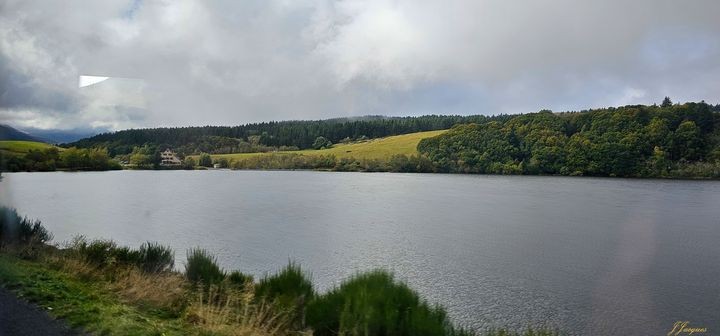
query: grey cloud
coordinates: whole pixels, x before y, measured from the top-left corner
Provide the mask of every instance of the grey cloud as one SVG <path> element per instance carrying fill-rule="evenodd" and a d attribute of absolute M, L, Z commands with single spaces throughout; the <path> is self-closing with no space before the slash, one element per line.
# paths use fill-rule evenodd
<path fill-rule="evenodd" d="M 27 108 L 71 110 L 74 105 L 74 100 L 61 92 L 35 84 L 32 78 L 26 74 L 20 73 L 11 68 L 8 60 L 0 55 L 0 108 L 11 109 L 23 109 Z"/>
<path fill-rule="evenodd" d="M 709 0 L 682 1 L 664 0 L 549 1 L 457 0 L 444 2 L 419 0 L 371 1 L 172 1 L 36 2 L 3 0 L 0 15 L 0 117 L 25 126 L 122 128 L 165 125 L 232 124 L 265 120 L 319 118 L 366 114 L 481 113 L 516 113 L 548 108 L 559 110 L 636 103 L 653 103 L 668 94 L 677 100 L 717 100 L 720 47 L 720 2 Z M 114 84 L 89 90 L 78 90 L 75 84 L 78 73 L 144 79 L 142 87 Z"/>

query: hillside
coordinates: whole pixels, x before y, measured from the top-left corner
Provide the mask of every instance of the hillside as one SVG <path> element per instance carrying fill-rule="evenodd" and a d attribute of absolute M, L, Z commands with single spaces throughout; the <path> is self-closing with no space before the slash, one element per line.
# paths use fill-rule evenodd
<path fill-rule="evenodd" d="M 672 104 L 668 102 L 660 106 L 629 106 L 568 113 L 553 113 L 549 111 L 516 116 L 505 122 L 492 121 L 487 123 L 459 125 L 439 136 L 421 141 L 417 149 L 432 162 L 435 172 L 496 174 L 566 175 L 634 177 L 720 178 L 720 108 L 703 103 Z"/>
<path fill-rule="evenodd" d="M 100 133 L 107 132 L 107 129 L 98 128 L 100 129 L 92 128 L 77 128 L 64 130 L 62 129 L 50 129 L 28 128 L 24 128 L 27 132 L 36 138 L 48 143 L 59 144 L 69 143 L 93 136 Z"/>
<path fill-rule="evenodd" d="M 18 130 L 14 128 L 4 124 L 0 124 L 0 141 L 7 140 L 33 141 L 41 141 L 41 139 L 24 132 Z"/>
<path fill-rule="evenodd" d="M 195 156 L 201 165 L 209 166 L 211 162 L 237 169 L 311 169 L 351 171 L 430 172 L 495 174 L 554 175 L 683 178 L 720 178 L 720 107 L 702 103 L 668 104 L 648 106 L 638 105 L 573 112 L 554 113 L 550 111 L 517 115 L 507 118 L 489 118 L 477 123 L 458 124 L 447 131 L 421 132 L 333 146 L 329 149 L 242 154 L 214 155 L 209 157 Z"/>
<path fill-rule="evenodd" d="M 147 152 L 161 151 L 169 147 L 182 156 L 197 154 L 202 152 L 214 154 L 246 153 L 306 149 L 311 149 L 314 141 L 321 136 L 327 138 L 333 143 L 338 143 L 368 138 L 372 139 L 412 133 L 447 129 L 458 123 L 483 122 L 487 120 L 500 120 L 509 116 L 488 117 L 479 115 L 471 116 L 451 116 L 429 115 L 416 117 L 373 117 L 269 122 L 248 124 L 237 126 L 212 126 L 169 128 L 133 129 L 101 134 L 72 143 L 68 145 L 80 148 L 106 147 L 111 156 L 130 154 L 137 147 L 147 146 Z"/>
<path fill-rule="evenodd" d="M 56 147 L 47 143 L 32 141 L 3 140 L 0 140 L 0 150 L 8 154 L 25 154 L 32 150 L 43 150 L 51 148 Z"/>
<path fill-rule="evenodd" d="M 332 155 L 338 158 L 371 159 L 386 160 L 393 156 L 398 154 L 407 155 L 417 155 L 417 144 L 423 139 L 439 135 L 445 132 L 445 130 L 412 133 L 346 144 L 338 144 L 334 145 L 330 148 L 317 150 L 283 151 L 268 153 L 250 153 L 228 154 L 210 155 L 214 159 L 241 160 L 261 156 L 265 156 L 283 154 L 296 154 L 314 156 Z"/>

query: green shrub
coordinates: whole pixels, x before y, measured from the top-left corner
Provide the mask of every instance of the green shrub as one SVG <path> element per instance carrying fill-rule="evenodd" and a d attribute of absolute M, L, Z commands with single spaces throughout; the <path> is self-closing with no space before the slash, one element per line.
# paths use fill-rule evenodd
<path fill-rule="evenodd" d="M 145 242 L 138 251 L 140 258 L 138 265 L 144 272 L 153 273 L 158 273 L 172 270 L 174 263 L 174 251 L 169 247 L 161 245 L 159 243 Z"/>
<path fill-rule="evenodd" d="M 292 314 L 294 320 L 293 323 L 301 323 L 304 310 L 306 305 L 314 296 L 314 292 L 312 284 L 308 277 L 302 270 L 299 264 L 291 262 L 277 274 L 263 278 L 258 284 L 256 288 L 256 297 L 262 300 L 267 300 L 273 302 L 276 307 L 282 310 L 286 313 Z"/>
<path fill-rule="evenodd" d="M 42 244 L 52 240 L 52 234 L 37 220 L 31 220 L 27 218 L 20 217 L 15 209 L 0 206 L 0 244 L 18 244 L 27 245 Z"/>
<path fill-rule="evenodd" d="M 186 276 L 190 281 L 196 284 L 201 283 L 207 286 L 220 284 L 225 278 L 225 273 L 217 264 L 217 259 L 207 251 L 199 248 L 188 250 L 187 256 L 186 271 L 185 269 Z"/>
<path fill-rule="evenodd" d="M 313 148 L 317 150 L 332 147 L 332 142 L 328 139 L 324 137 L 320 136 L 314 140 L 314 141 L 312 145 Z"/>
<path fill-rule="evenodd" d="M 314 331 L 315 335 L 431 335 L 464 335 L 470 333 L 455 329 L 450 322 L 444 310 L 438 306 L 431 306 L 419 298 L 418 294 L 403 283 L 396 282 L 391 274 L 380 270 L 357 275 L 345 282 L 338 288 L 336 288 L 312 301 L 307 310 L 307 323 Z"/>
<path fill-rule="evenodd" d="M 142 261 L 142 256 L 140 251 L 124 246 L 120 247 L 117 247 L 112 251 L 110 253 L 113 258 L 114 256 L 114 261 L 119 264 L 130 265 L 140 265 Z"/>
<path fill-rule="evenodd" d="M 140 249 L 134 249 L 124 246 L 118 246 L 114 241 L 108 240 L 95 240 L 88 242 L 84 236 L 79 236 L 74 238 L 68 249 L 72 253 L 73 253 L 87 262 L 98 267 L 109 267 L 118 265 L 135 266 L 148 273 L 157 273 L 172 270 L 174 263 L 174 253 L 171 248 L 152 242 L 147 242 L 141 245 Z"/>
<path fill-rule="evenodd" d="M 237 287 L 242 288 L 247 284 L 249 283 L 253 283 L 254 279 L 252 275 L 245 274 L 241 272 L 236 270 L 236 271 L 231 272 L 228 277 L 228 281 L 233 285 Z"/>
<path fill-rule="evenodd" d="M 117 260 L 116 255 L 117 245 L 114 241 L 108 240 L 94 240 L 89 243 L 83 240 L 77 245 L 77 252 L 89 263 L 99 267 L 107 267 L 116 264 Z M 130 252 L 127 252 L 128 258 L 130 258 Z"/>
<path fill-rule="evenodd" d="M 206 153 L 202 153 L 199 158 L 198 166 L 199 165 L 205 167 L 211 167 L 213 166 L 212 159 L 210 155 Z"/>

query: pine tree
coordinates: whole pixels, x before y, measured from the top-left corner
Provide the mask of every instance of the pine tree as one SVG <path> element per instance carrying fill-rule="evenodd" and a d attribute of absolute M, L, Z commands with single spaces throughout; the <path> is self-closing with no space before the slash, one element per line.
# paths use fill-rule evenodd
<path fill-rule="evenodd" d="M 661 105 L 661 107 L 671 107 L 673 104 L 670 98 L 666 96 L 663 101 Z"/>

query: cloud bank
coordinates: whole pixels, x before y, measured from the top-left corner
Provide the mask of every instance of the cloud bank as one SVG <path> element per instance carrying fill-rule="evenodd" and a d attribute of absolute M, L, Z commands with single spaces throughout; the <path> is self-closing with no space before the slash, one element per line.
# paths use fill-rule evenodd
<path fill-rule="evenodd" d="M 399 115 L 520 113 L 542 109 L 565 110 L 660 101 L 666 94 L 678 101 L 705 99 L 717 103 L 720 90 L 720 2 L 713 0 L 677 1 L 673 0 L 537 1 L 468 0 L 322 1 L 297 0 L 219 1 L 91 1 L 41 2 L 2 0 L 0 4 L 0 121 L 23 127 L 48 128 L 110 128 L 226 124 L 285 119 L 310 119 L 371 114 Z M 78 75 L 110 76 L 114 78 L 88 87 L 78 88 Z"/>

